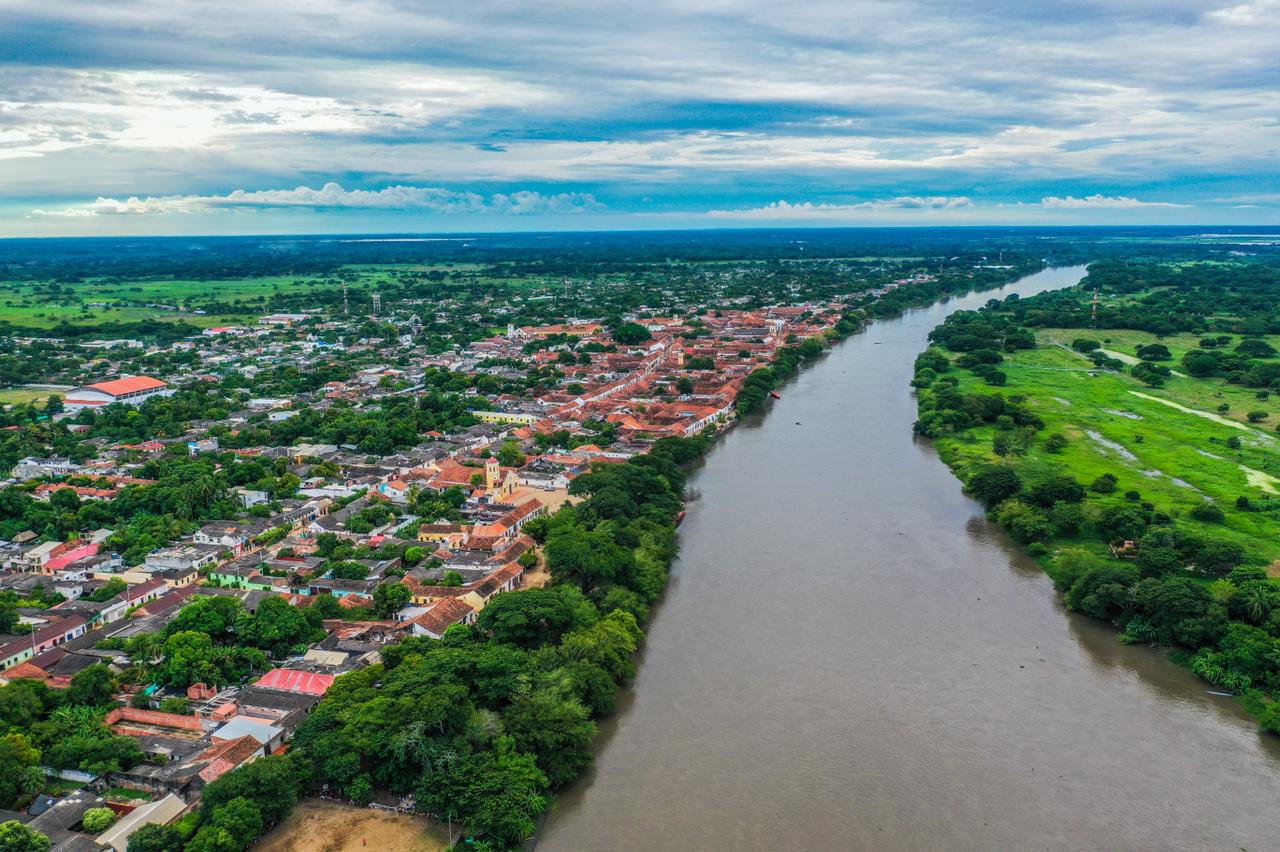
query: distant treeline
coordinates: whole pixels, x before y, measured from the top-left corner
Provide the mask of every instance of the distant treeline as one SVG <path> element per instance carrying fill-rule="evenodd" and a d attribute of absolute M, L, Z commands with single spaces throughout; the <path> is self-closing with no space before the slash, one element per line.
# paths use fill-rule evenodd
<path fill-rule="evenodd" d="M 454 235 L 430 239 L 385 241 L 367 235 L 351 236 L 13 239 L 0 241 L 0 279 L 76 281 L 88 277 L 161 278 L 211 280 L 283 275 L 315 275 L 349 264 L 475 263 L 516 263 L 524 274 L 571 274 L 590 264 L 614 271 L 666 262 L 839 257 L 939 255 L 1025 250 L 1067 262 L 1123 254 L 1158 259 L 1164 257 L 1228 257 L 1232 246 L 1176 241 L 1195 236 L 1197 228 L 859 228 L 849 229 L 715 230 L 689 231 Z"/>

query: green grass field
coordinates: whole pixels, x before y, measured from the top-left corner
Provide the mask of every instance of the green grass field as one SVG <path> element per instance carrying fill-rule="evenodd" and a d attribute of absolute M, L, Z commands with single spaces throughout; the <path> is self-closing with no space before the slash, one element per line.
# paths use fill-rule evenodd
<path fill-rule="evenodd" d="M 153 279 L 140 280 L 90 279 L 71 284 L 0 280 L 0 319 L 18 327 L 51 328 L 64 322 L 81 326 L 112 322 L 181 321 L 200 327 L 251 323 L 271 309 L 266 300 L 277 295 L 328 294 L 331 298 L 341 288 L 335 275 L 314 276 L 271 276 L 223 280 Z M 344 267 L 342 273 L 349 281 L 353 303 L 367 304 L 369 292 L 407 272 L 475 273 L 484 284 L 524 290 L 559 283 L 561 279 L 538 280 L 489 276 L 481 266 L 472 264 L 406 265 L 365 265 Z"/>
<path fill-rule="evenodd" d="M 1089 495 L 1093 505 L 1124 501 L 1123 493 L 1133 489 L 1188 530 L 1238 541 L 1255 559 L 1269 563 L 1280 557 L 1280 518 L 1274 513 L 1242 512 L 1234 507 L 1239 495 L 1261 499 L 1280 489 L 1280 442 L 1272 430 L 1280 418 L 1280 400 L 1258 401 L 1252 391 L 1214 379 L 1171 378 L 1163 389 L 1150 388 L 1127 374 L 1098 373 L 1087 360 L 1052 343 L 1084 335 L 1074 330 L 1043 330 L 1038 336 L 1040 348 L 1011 354 L 1000 368 L 1009 376 L 1004 395 L 1026 397 L 1026 403 L 1046 424 L 1022 465 L 1029 475 L 1063 468 L 1085 485 L 1107 472 L 1119 477 L 1116 495 Z M 964 467 L 998 459 L 991 449 L 995 426 L 984 426 L 936 442 L 945 461 Z M 1107 348 L 1126 353 L 1152 338 L 1147 334 L 1107 331 Z M 1187 516 L 1190 510 L 1209 499 L 1226 512 L 1225 524 L 1202 523 Z M 963 370 L 952 370 L 966 392 L 993 392 L 980 378 Z M 1053 455 L 1043 448 L 1045 436 L 1061 432 L 1070 441 L 1065 450 Z M 1270 420 L 1256 426 L 1245 423 L 1244 411 L 1269 410 Z M 1194 412 L 1213 415 L 1222 401 L 1231 405 L 1226 417 L 1212 420 Z M 1240 450 L 1229 449 L 1227 442 L 1233 435 L 1242 439 Z M 1195 410 L 1189 413 L 1166 404 L 1161 399 Z M 1168 338 L 1161 341 L 1175 351 L 1175 342 Z"/>
<path fill-rule="evenodd" d="M 47 397 L 56 392 L 45 390 L 37 390 L 25 388 L 8 388 L 0 390 L 0 405 L 24 404 L 29 402 L 42 403 Z"/>

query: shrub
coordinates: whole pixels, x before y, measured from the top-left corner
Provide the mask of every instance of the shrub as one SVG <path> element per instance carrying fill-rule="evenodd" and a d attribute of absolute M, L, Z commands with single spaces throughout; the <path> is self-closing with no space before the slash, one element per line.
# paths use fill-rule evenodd
<path fill-rule="evenodd" d="M 1053 525 L 1043 511 L 1019 500 L 1011 499 L 1001 504 L 996 513 L 997 521 L 1008 529 L 1014 538 L 1024 544 L 1045 540 L 1052 537 L 1054 530 Z"/>
<path fill-rule="evenodd" d="M 1204 503 L 1193 508 L 1189 513 L 1191 517 L 1202 522 L 1213 523 L 1222 523 L 1225 519 L 1225 513 L 1218 507 L 1210 503 Z"/>
<path fill-rule="evenodd" d="M 1090 486 L 1090 490 L 1094 491 L 1095 493 L 1106 494 L 1114 493 L 1117 489 L 1118 478 L 1109 473 L 1098 477 Z"/>
<path fill-rule="evenodd" d="M 98 834 L 110 827 L 114 820 L 114 813 L 110 808 L 100 807 L 87 810 L 82 817 L 82 825 L 85 831 L 90 834 Z"/>

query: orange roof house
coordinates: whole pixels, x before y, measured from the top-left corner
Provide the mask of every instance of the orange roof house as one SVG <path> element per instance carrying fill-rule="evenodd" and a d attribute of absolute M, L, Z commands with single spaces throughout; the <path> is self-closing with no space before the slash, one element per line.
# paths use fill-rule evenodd
<path fill-rule="evenodd" d="M 89 407 L 100 407 L 116 403 L 135 405 L 155 395 L 168 395 L 173 392 L 164 381 L 148 376 L 130 376 L 79 387 L 69 391 L 63 403 L 69 409 L 79 409 Z"/>

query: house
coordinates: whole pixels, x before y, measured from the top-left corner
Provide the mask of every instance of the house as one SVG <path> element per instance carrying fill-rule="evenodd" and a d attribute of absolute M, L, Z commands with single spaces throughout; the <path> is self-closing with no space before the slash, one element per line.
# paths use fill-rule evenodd
<path fill-rule="evenodd" d="M 8 669 L 35 656 L 43 651 L 56 647 L 84 634 L 87 630 L 87 620 L 80 615 L 72 615 L 35 632 L 31 635 L 14 638 L 0 646 L 0 669 Z"/>
<path fill-rule="evenodd" d="M 75 472 L 79 466 L 67 458 L 53 457 L 45 458 L 27 457 L 20 460 L 11 471 L 11 476 L 22 481 L 41 477 L 64 476 Z"/>
<path fill-rule="evenodd" d="M 214 545 L 230 550 L 234 555 L 239 555 L 249 548 L 254 538 L 266 530 L 267 526 L 261 523 L 250 523 L 242 524 L 224 521 L 208 523 L 195 533 L 194 538 L 195 544 Z"/>
<path fill-rule="evenodd" d="M 425 612 L 411 619 L 413 636 L 426 636 L 437 639 L 442 638 L 447 629 L 456 624 L 473 624 L 476 619 L 476 611 L 462 598 L 444 598 L 432 606 Z"/>
<path fill-rule="evenodd" d="M 154 396 L 170 396 L 173 392 L 165 381 L 147 376 L 128 376 L 122 378 L 92 384 L 76 388 L 68 392 L 64 400 L 65 409 L 72 412 L 87 408 L 97 408 L 116 403 L 131 405 L 137 405 Z"/>
<path fill-rule="evenodd" d="M 201 544 L 197 545 L 183 545 L 164 548 L 152 552 L 144 560 L 143 567 L 149 571 L 177 570 L 187 574 L 194 574 L 199 568 L 215 563 L 222 545 L 214 544 Z"/>
<path fill-rule="evenodd" d="M 221 777 L 231 771 L 249 763 L 265 754 L 265 747 L 252 735 L 245 735 L 236 739 L 217 741 L 204 752 L 199 755 L 197 759 L 209 761 L 198 773 L 200 779 L 207 784 Z"/>

